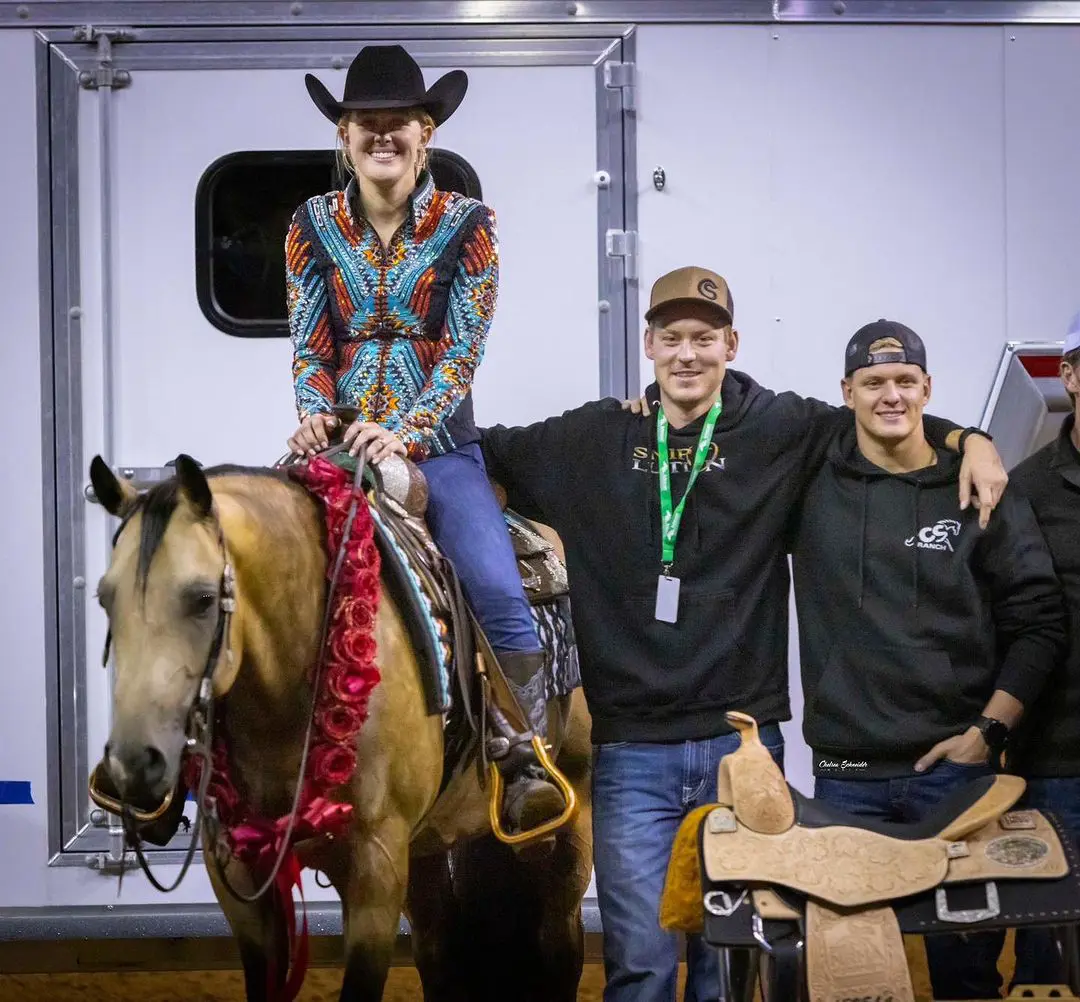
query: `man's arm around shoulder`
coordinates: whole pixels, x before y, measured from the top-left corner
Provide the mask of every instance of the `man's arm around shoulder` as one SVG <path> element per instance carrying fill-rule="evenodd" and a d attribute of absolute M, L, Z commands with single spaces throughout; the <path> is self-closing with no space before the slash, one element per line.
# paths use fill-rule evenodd
<path fill-rule="evenodd" d="M 490 478 L 506 490 L 508 504 L 522 515 L 542 521 L 552 521 L 558 498 L 564 497 L 573 480 L 580 479 L 581 463 L 589 463 L 589 453 L 609 439 L 603 435 L 604 428 L 622 408 L 613 397 L 589 403 L 526 426 L 495 426 L 480 429 L 482 450 Z"/>

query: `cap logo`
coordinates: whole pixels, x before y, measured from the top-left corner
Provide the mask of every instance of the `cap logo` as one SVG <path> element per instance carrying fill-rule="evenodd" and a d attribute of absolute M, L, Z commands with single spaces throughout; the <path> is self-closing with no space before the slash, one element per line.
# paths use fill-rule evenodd
<path fill-rule="evenodd" d="M 696 288 L 702 297 L 715 302 L 718 298 L 718 292 L 716 284 L 712 279 L 704 278 L 699 281 Z"/>

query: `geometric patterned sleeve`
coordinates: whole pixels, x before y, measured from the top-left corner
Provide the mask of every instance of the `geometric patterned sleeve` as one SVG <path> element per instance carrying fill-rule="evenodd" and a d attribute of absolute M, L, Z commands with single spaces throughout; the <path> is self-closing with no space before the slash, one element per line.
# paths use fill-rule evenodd
<path fill-rule="evenodd" d="M 308 212 L 306 203 L 295 212 L 286 239 L 285 253 L 288 320 L 293 349 L 292 369 L 297 410 L 300 419 L 315 413 L 329 413 L 336 400 L 337 347 L 332 332 L 326 286 L 323 276 L 317 266 L 310 239 L 301 224 Z"/>
<path fill-rule="evenodd" d="M 434 430 L 452 414 L 471 388 L 475 372 L 483 357 L 488 333 L 495 309 L 498 287 L 498 245 L 495 215 L 488 206 L 479 206 L 470 221 L 473 229 L 462 245 L 450 291 L 442 335 L 437 347 L 436 360 L 429 378 L 396 431 L 414 461 L 427 455 L 427 443 Z"/>

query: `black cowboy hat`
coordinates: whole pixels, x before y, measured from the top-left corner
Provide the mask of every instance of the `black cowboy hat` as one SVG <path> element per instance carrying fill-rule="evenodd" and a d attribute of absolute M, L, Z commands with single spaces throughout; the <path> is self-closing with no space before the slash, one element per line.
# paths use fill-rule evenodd
<path fill-rule="evenodd" d="M 309 94 L 322 113 L 336 125 L 346 111 L 419 107 L 428 112 L 436 125 L 446 121 L 461 103 L 468 85 L 467 74 L 461 70 L 450 71 L 437 80 L 430 89 L 425 89 L 422 71 L 414 59 L 399 45 L 371 45 L 363 48 L 351 63 L 347 73 L 342 100 L 337 102 L 323 83 L 312 74 L 306 74 L 305 83 Z"/>

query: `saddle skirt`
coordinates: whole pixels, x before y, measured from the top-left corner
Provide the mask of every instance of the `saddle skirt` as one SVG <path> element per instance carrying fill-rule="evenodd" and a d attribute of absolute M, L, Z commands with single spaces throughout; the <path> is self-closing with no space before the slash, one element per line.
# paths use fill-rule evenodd
<path fill-rule="evenodd" d="M 770 952 L 779 957 L 778 943 L 804 941 L 802 959 L 810 1002 L 830 1002 L 888 994 L 899 1002 L 915 1000 L 901 935 L 1080 921 L 1076 851 L 1055 818 L 1034 810 L 1012 811 L 1026 785 L 1020 777 L 1000 775 L 976 780 L 917 825 L 893 825 L 851 815 L 804 797 L 789 786 L 758 737 L 756 721 L 744 714 L 730 713 L 727 718 L 740 733 L 740 749 L 720 762 L 717 802 L 694 811 L 683 821 L 674 844 L 661 903 L 660 924 L 670 930 L 702 933 L 713 946 L 761 945 L 773 929 Z"/>

